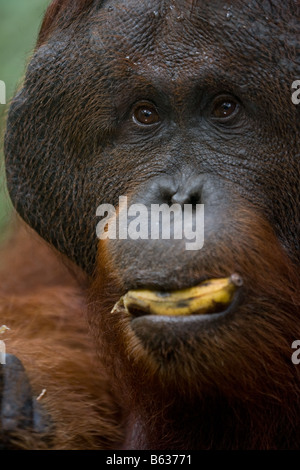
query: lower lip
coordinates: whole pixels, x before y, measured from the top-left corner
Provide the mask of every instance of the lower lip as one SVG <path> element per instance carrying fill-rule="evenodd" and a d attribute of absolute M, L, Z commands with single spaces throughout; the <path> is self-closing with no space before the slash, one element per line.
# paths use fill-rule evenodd
<path fill-rule="evenodd" d="M 181 324 L 181 325 L 194 323 L 195 322 L 202 322 L 213 321 L 218 319 L 227 315 L 229 308 L 225 311 L 213 314 L 190 315 L 188 316 L 170 316 L 148 315 L 140 316 L 132 319 L 131 324 L 133 327 L 141 322 L 145 324 L 145 323 L 149 323 L 149 327 L 152 324 L 162 323 L 166 323 Z"/>

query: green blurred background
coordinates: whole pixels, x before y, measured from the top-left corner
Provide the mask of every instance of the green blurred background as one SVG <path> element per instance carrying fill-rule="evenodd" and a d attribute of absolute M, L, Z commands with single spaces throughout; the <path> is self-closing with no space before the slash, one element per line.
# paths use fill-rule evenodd
<path fill-rule="evenodd" d="M 3 137 L 5 125 L 5 118 L 7 111 L 9 101 L 22 81 L 26 65 L 33 50 L 39 29 L 45 10 L 50 2 L 50 0 L 0 0 L 0 80 L 4 81 L 6 85 L 6 97 L 7 105 L 0 105 L 0 129 L 1 133 L 0 148 L 0 241 L 4 238 L 7 231 L 7 225 L 11 208 L 9 200 L 5 190 L 4 172 L 3 165 Z"/>

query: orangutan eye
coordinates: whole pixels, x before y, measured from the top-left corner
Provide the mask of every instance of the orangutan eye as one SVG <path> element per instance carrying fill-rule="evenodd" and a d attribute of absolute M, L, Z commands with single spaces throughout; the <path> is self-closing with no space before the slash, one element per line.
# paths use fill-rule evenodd
<path fill-rule="evenodd" d="M 211 114 L 212 118 L 219 120 L 226 120 L 226 121 L 234 117 L 238 112 L 240 108 L 240 106 L 237 100 L 230 96 L 219 96 L 214 100 Z"/>
<path fill-rule="evenodd" d="M 147 126 L 155 124 L 159 122 L 160 122 L 160 117 L 154 104 L 147 102 L 141 102 L 137 104 L 136 104 L 133 110 L 133 115 L 132 113 L 133 120 L 136 124 L 141 125 Z"/>

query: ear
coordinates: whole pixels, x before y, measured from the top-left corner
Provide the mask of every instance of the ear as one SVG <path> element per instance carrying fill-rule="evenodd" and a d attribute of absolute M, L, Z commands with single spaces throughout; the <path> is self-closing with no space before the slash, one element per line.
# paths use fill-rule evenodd
<path fill-rule="evenodd" d="M 55 29 L 59 24 L 69 24 L 73 21 L 82 13 L 92 6 L 95 0 L 53 0 L 47 9 L 42 23 L 37 43 L 37 47 L 41 46 L 42 44 L 46 42 L 48 38 Z"/>

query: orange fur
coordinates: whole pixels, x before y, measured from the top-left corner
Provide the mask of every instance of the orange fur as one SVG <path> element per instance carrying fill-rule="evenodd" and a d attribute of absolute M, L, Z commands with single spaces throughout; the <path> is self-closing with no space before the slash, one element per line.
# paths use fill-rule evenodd
<path fill-rule="evenodd" d="M 92 4 L 92 0 L 55 0 L 51 2 L 48 8 L 44 18 L 38 40 L 38 47 L 45 42 L 55 28 L 58 22 L 59 22 L 66 12 L 72 10 L 72 18 L 80 14 Z"/>
<path fill-rule="evenodd" d="M 3 261 L 0 273 L 0 323 L 7 325 L 10 329 L 4 336 L 7 353 L 16 355 L 23 363 L 31 381 L 34 397 L 38 397 L 44 388 L 47 392 L 41 400 L 55 425 L 55 433 L 51 447 L 62 449 L 107 449 L 115 447 L 120 439 L 121 431 L 118 426 L 118 411 L 112 397 L 105 373 L 97 362 L 88 332 L 88 327 L 85 320 L 85 297 L 83 289 L 76 284 L 66 268 L 56 259 L 55 255 L 39 238 L 23 227 L 0 255 Z M 27 435 L 21 435 L 22 446 L 29 449 L 45 447 L 39 437 Z"/>
<path fill-rule="evenodd" d="M 8 191 L 17 212 L 29 225 L 70 260 L 59 254 L 28 228 L 18 226 L 15 235 L 0 252 L 0 323 L 11 328 L 3 335 L 8 352 L 18 357 L 25 366 L 34 392 L 53 421 L 52 436 L 18 431 L 15 447 L 27 449 L 214 449 L 297 449 L 300 442 L 300 373 L 291 360 L 291 342 L 299 336 L 299 179 L 297 128 L 297 111 L 290 99 L 290 85 L 296 72 L 296 2 L 239 2 L 232 6 L 234 21 L 229 21 L 222 3 L 170 2 L 98 2 L 91 0 L 53 0 L 47 10 L 23 87 L 12 102 L 8 118 L 5 146 Z M 132 195 L 132 200 L 146 205 L 172 201 L 181 192 L 186 201 L 206 204 L 205 246 L 194 255 L 178 240 L 168 244 L 122 239 L 96 243 L 96 208 L 101 201 L 114 204 L 122 193 Z M 195 285 L 204 280 L 233 274 L 241 274 L 244 284 L 234 304 L 222 315 L 202 319 L 146 318 L 112 307 L 122 294 L 138 287 L 170 291 Z M 141 128 L 134 111 L 149 101 L 161 117 L 156 127 Z M 216 111 L 227 96 L 237 112 L 222 123 Z M 17 380 L 11 380 L 11 392 L 18 390 Z M 2 401 L 15 405 L 6 392 Z"/>

